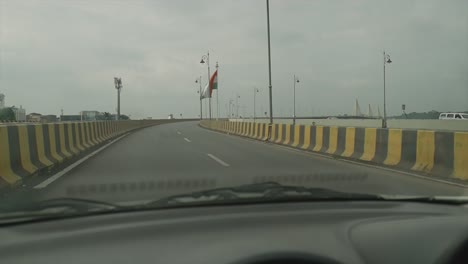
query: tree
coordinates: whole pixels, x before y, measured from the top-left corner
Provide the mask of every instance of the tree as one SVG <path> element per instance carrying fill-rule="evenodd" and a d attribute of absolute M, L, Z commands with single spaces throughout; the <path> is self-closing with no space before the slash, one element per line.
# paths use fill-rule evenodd
<path fill-rule="evenodd" d="M 0 109 L 0 120 L 3 121 L 16 121 L 15 113 L 14 112 L 12 107 L 8 107 L 6 108 Z"/>
<path fill-rule="evenodd" d="M 104 112 L 103 114 L 104 120 L 112 120 L 112 115 L 108 112 Z"/>
<path fill-rule="evenodd" d="M 104 113 L 98 113 L 100 114 L 96 116 L 96 120 L 113 120 L 112 116 L 111 114 L 107 112 L 102 112 Z"/>
<path fill-rule="evenodd" d="M 393 117 L 393 118 L 398 119 L 438 119 L 440 112 L 433 110 L 432 110 L 428 112 L 413 112 L 406 114 L 401 114 L 403 115 Z"/>
<path fill-rule="evenodd" d="M 130 120 L 129 116 L 122 114 L 120 116 L 120 120 Z"/>

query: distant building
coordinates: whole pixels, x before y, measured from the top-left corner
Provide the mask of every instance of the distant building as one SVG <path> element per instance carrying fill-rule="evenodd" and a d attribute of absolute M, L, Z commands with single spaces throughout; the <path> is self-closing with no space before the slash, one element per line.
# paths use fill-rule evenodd
<path fill-rule="evenodd" d="M 82 116 L 80 115 L 61 115 L 60 117 L 60 121 L 64 122 L 75 121 L 81 121 Z"/>
<path fill-rule="evenodd" d="M 55 115 L 45 115 L 41 116 L 41 121 L 42 123 L 46 123 L 57 122 L 58 120 L 57 121 L 57 116 Z"/>
<path fill-rule="evenodd" d="M 25 122 L 26 120 L 26 110 L 20 106 L 20 108 L 18 108 L 14 106 L 10 107 L 13 111 L 15 116 L 15 120 L 19 122 Z M 0 109 L 2 109 L 6 107 L 5 104 L 5 95 L 0 93 Z"/>
<path fill-rule="evenodd" d="M 98 116 L 99 116 L 100 112 L 96 111 L 82 111 L 81 110 L 80 115 L 82 118 L 81 120 L 86 121 L 96 121 Z"/>
<path fill-rule="evenodd" d="M 26 116 L 26 121 L 29 122 L 41 122 L 42 115 L 38 113 L 31 113 Z"/>
<path fill-rule="evenodd" d="M 26 120 L 26 110 L 20 106 L 20 108 L 12 107 L 12 109 L 15 115 L 15 120 L 19 122 L 25 122 Z"/>

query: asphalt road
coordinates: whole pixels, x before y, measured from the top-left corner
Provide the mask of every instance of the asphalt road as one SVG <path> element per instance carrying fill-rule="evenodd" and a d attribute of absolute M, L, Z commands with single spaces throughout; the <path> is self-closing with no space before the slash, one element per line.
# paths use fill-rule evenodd
<path fill-rule="evenodd" d="M 423 195 L 468 195 L 467 189 L 410 175 L 335 159 L 271 144 L 207 130 L 198 126 L 198 122 L 183 122 L 154 126 L 131 133 L 117 141 L 55 180 L 51 182 L 37 185 L 34 190 L 44 199 L 68 196 L 113 201 L 149 200 L 179 193 L 184 193 L 196 190 L 266 181 L 276 181 L 286 184 L 322 187 L 349 192 L 388 194 Z"/>

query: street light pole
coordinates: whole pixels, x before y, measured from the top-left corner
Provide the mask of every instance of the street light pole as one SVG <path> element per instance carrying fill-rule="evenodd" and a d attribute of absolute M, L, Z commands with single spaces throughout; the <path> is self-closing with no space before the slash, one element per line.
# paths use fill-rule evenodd
<path fill-rule="evenodd" d="M 268 44 L 268 57 L 269 77 L 269 98 L 270 118 L 269 133 L 269 137 L 271 135 L 270 131 L 273 123 L 273 115 L 272 96 L 272 85 L 271 66 L 271 54 L 270 35 L 270 27 L 269 8 L 269 0 L 266 0 L 267 18 L 267 24 Z"/>
<path fill-rule="evenodd" d="M 118 93 L 117 96 L 117 120 L 120 120 L 120 89 L 116 89 L 118 90 L 117 93 Z"/>
<path fill-rule="evenodd" d="M 199 83 L 199 90 L 198 94 L 199 93 L 200 109 L 200 120 L 204 119 L 203 118 L 202 115 L 202 86 L 201 84 L 202 80 L 202 76 L 199 76 L 199 78 L 197 78 L 195 82 L 198 83 Z"/>
<path fill-rule="evenodd" d="M 231 98 L 229 101 L 229 119 L 232 118 L 234 110 L 233 100 Z"/>
<path fill-rule="evenodd" d="M 238 100 L 240 97 L 238 94 L 236 97 L 236 118 L 239 119 L 239 105 Z"/>
<path fill-rule="evenodd" d="M 120 94 L 122 87 L 122 82 L 121 78 L 115 77 L 114 76 L 114 81 L 115 87 L 117 90 L 117 115 L 116 119 L 119 120 L 120 120 Z"/>
<path fill-rule="evenodd" d="M 255 86 L 254 88 L 254 100 L 253 104 L 254 102 L 253 107 L 253 117 L 255 123 L 256 120 L 256 93 L 260 92 L 259 91 Z"/>
<path fill-rule="evenodd" d="M 390 60 L 390 55 L 389 55 L 385 53 L 387 52 L 383 51 L 384 60 L 383 61 L 383 78 L 384 98 L 384 116 L 382 122 L 382 128 L 387 128 L 387 122 L 386 105 L 386 64 L 392 63 L 391 58 Z"/>
<path fill-rule="evenodd" d="M 299 79 L 294 75 L 293 88 L 293 125 L 295 125 L 296 121 L 296 83 L 299 83 Z"/>

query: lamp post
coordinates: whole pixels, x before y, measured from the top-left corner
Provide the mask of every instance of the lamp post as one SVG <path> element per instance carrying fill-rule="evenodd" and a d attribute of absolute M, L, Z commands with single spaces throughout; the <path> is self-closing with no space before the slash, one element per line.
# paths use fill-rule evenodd
<path fill-rule="evenodd" d="M 296 119 L 296 95 L 295 97 L 296 93 L 296 83 L 300 83 L 299 82 L 298 76 L 297 78 L 295 74 L 294 76 L 293 89 L 293 125 L 295 125 Z"/>
<path fill-rule="evenodd" d="M 267 21 L 267 36 L 268 42 L 267 40 L 268 46 L 268 63 L 269 83 L 269 109 L 270 115 L 268 129 L 268 133 L 267 140 L 271 139 L 271 135 L 273 124 L 273 115 L 272 94 L 272 84 L 271 63 L 271 54 L 270 33 L 270 25 L 269 4 L 269 0 L 266 0 Z"/>
<path fill-rule="evenodd" d="M 228 105 L 229 104 L 225 103 L 226 111 L 226 118 L 229 118 L 229 110 Z"/>
<path fill-rule="evenodd" d="M 200 108 L 200 120 L 202 120 L 203 119 L 202 114 L 202 88 L 201 84 L 202 78 L 200 75 L 199 78 L 196 79 L 195 83 L 199 83 L 199 91 L 197 93 L 199 94 Z"/>
<path fill-rule="evenodd" d="M 115 87 L 117 90 L 117 114 L 116 119 L 119 120 L 120 120 L 120 96 L 121 90 L 123 86 L 122 87 L 122 82 L 121 78 L 115 77 L 114 76 L 114 81 Z"/>
<path fill-rule="evenodd" d="M 201 59 L 200 63 L 202 64 L 206 63 L 207 64 L 208 74 L 208 87 L 210 84 L 209 85 L 210 79 L 210 69 L 209 56 L 209 52 L 208 50 L 207 54 L 202 56 Z M 211 95 L 210 93 L 209 102 L 209 119 L 211 120 L 212 117 L 211 112 Z M 210 90 L 210 87 L 207 88 Z"/>
<path fill-rule="evenodd" d="M 253 99 L 254 97 L 253 106 L 253 117 L 255 123 L 256 120 L 256 95 L 259 91 L 255 86 L 254 89 L 254 95 Z"/>
<path fill-rule="evenodd" d="M 269 97 L 270 119 L 269 132 L 268 134 L 270 138 L 271 133 L 270 133 L 273 122 L 273 115 L 272 96 L 272 85 L 271 66 L 271 58 L 270 31 L 270 27 L 269 8 L 269 0 L 266 0 L 267 18 L 267 28 L 268 48 L 268 61 L 269 81 Z"/>
<path fill-rule="evenodd" d="M 238 94 L 236 97 L 236 117 L 238 120 L 239 116 L 239 105 L 238 100 L 240 97 Z"/>
<path fill-rule="evenodd" d="M 384 104 L 384 114 L 382 122 L 382 128 L 387 128 L 387 123 L 386 104 L 386 64 L 387 64 L 393 63 L 392 62 L 390 58 L 390 55 L 383 51 L 383 59 L 384 57 L 383 64 L 383 80 Z"/>
<path fill-rule="evenodd" d="M 229 118 L 232 118 L 233 116 L 234 108 L 233 99 L 230 99 L 229 102 Z"/>

